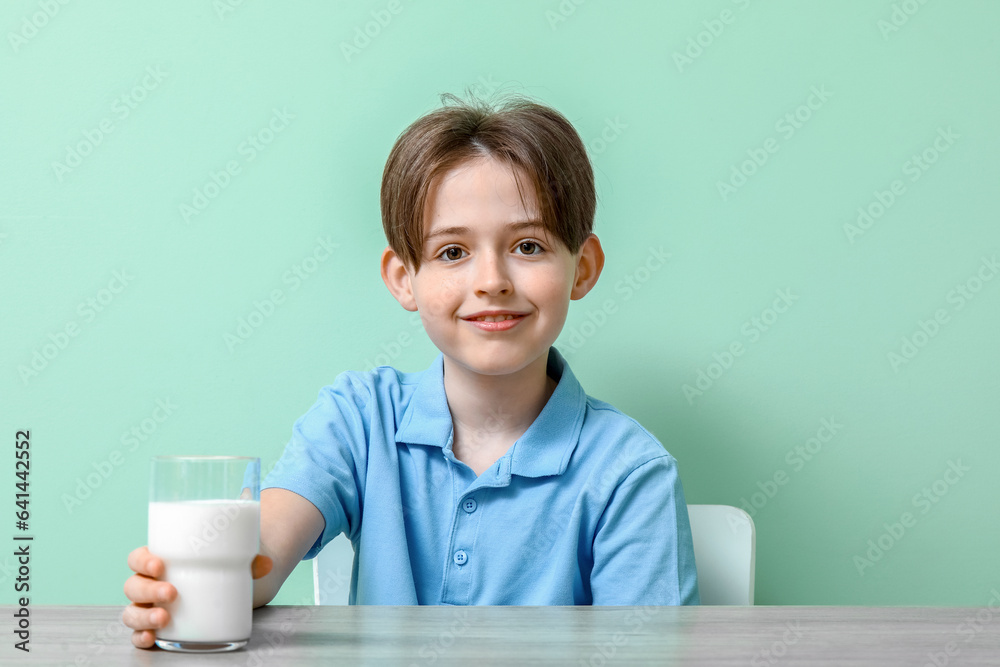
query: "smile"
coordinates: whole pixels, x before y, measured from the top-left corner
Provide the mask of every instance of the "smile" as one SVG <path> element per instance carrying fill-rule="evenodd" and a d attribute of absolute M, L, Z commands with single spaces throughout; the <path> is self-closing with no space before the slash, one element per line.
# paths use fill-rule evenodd
<path fill-rule="evenodd" d="M 501 316 L 486 316 L 474 318 L 474 319 L 470 321 L 485 321 L 489 322 L 500 321 L 504 321 L 512 319 L 515 319 L 515 317 L 520 317 L 522 316 L 506 315 Z"/>
<path fill-rule="evenodd" d="M 483 331 L 506 331 L 516 326 L 527 316 L 502 315 L 504 316 L 487 316 L 464 320 Z"/>

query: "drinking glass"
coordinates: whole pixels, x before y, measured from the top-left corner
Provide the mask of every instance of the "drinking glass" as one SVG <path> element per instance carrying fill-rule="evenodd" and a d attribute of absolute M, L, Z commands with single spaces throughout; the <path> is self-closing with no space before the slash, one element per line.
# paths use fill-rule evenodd
<path fill-rule="evenodd" d="M 165 650 L 188 652 L 232 651 L 245 646 L 251 635 L 253 605 L 251 563 L 259 549 L 260 493 L 260 458 L 231 456 L 157 456 L 152 458 L 148 522 L 148 550 L 166 564 L 164 578 L 178 590 L 174 602 L 163 604 L 170 616 L 168 624 L 156 632 L 156 645 Z"/>

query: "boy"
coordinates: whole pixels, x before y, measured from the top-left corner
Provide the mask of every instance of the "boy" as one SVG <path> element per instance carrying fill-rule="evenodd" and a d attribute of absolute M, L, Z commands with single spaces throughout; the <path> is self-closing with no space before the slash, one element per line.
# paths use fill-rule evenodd
<path fill-rule="evenodd" d="M 688 513 L 675 461 L 646 429 L 611 405 L 587 396 L 560 353 L 552 346 L 564 324 L 570 300 L 582 299 L 595 285 L 605 262 L 600 242 L 591 231 L 596 204 L 593 174 L 584 145 L 570 123 L 555 110 L 518 98 L 497 109 L 445 95 L 458 105 L 446 106 L 417 120 L 399 137 L 386 162 L 381 189 L 381 210 L 388 246 L 382 255 L 381 274 L 391 294 L 407 311 L 416 311 L 440 354 L 428 370 L 406 374 L 385 365 L 366 373 L 342 372 L 296 424 L 284 453 L 261 487 L 261 552 L 254 562 L 254 607 L 269 603 L 298 561 L 314 557 L 329 540 L 345 532 L 356 550 L 349 598 L 350 604 L 671 605 L 699 603 Z M 135 573 L 124 586 L 131 603 L 123 615 L 137 647 L 152 646 L 155 629 L 166 624 L 167 610 L 151 605 L 172 600 L 177 590 L 156 578 L 163 575 L 163 562 L 142 547 L 129 555 Z"/>

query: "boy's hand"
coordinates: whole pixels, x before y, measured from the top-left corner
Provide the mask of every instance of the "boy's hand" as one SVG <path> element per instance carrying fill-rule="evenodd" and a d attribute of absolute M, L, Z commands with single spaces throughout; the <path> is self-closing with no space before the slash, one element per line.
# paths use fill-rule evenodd
<path fill-rule="evenodd" d="M 149 648 L 154 645 L 155 630 L 166 625 L 170 619 L 167 610 L 154 604 L 172 602 L 176 597 L 176 588 L 169 583 L 160 581 L 166 569 L 161 559 L 151 554 L 146 546 L 141 546 L 128 555 L 128 566 L 136 573 L 127 579 L 124 586 L 125 595 L 133 602 L 125 608 L 121 618 L 125 625 L 133 629 L 132 642 L 137 648 Z M 271 558 L 258 553 L 251 564 L 253 578 L 257 579 L 266 575 L 271 571 L 273 563 Z"/>

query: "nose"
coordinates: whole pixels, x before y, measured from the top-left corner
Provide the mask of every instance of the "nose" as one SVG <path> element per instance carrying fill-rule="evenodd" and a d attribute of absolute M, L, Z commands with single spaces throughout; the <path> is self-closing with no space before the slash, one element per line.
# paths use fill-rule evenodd
<path fill-rule="evenodd" d="M 486 252 L 481 254 L 476 259 L 474 277 L 474 289 L 477 294 L 492 295 L 509 294 L 513 287 L 506 264 L 496 253 Z"/>

